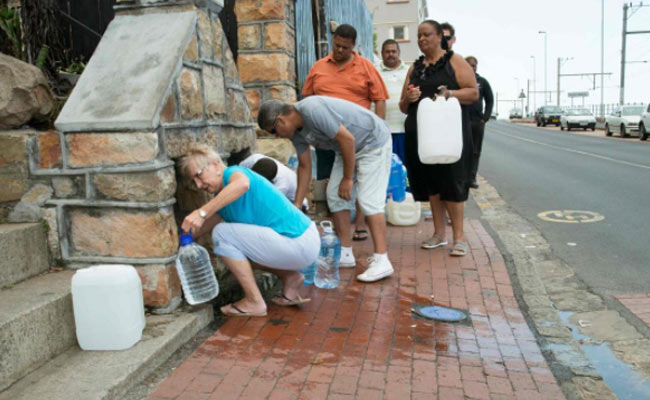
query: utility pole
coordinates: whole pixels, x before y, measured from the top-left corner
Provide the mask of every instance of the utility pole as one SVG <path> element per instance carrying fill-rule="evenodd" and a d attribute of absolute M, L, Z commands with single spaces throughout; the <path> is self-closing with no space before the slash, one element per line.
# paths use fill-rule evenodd
<path fill-rule="evenodd" d="M 622 40 L 621 63 L 620 95 L 619 101 L 620 105 L 624 104 L 625 79 L 626 49 L 626 36 L 630 34 L 646 34 L 650 33 L 650 30 L 642 31 L 627 31 L 628 9 L 634 8 L 634 12 L 643 7 L 648 7 L 648 5 L 643 6 L 643 2 L 636 6 L 633 6 L 632 3 L 625 3 L 623 6 L 623 23 Z"/>
<path fill-rule="evenodd" d="M 540 31 L 537 33 L 545 35 L 544 36 L 544 91 L 545 95 L 544 100 L 544 105 L 547 105 L 548 99 L 547 101 L 546 93 L 548 93 L 547 86 L 547 32 L 545 31 Z"/>
<path fill-rule="evenodd" d="M 604 111 L 604 0 L 601 0 L 601 63 L 600 90 L 601 97 L 600 100 L 600 115 L 603 119 L 605 114 Z"/>
<path fill-rule="evenodd" d="M 533 59 L 533 92 L 536 92 L 536 59 L 534 55 L 529 56 Z M 537 109 L 536 104 L 536 95 L 535 98 L 533 100 L 533 109 L 535 110 Z"/>
<path fill-rule="evenodd" d="M 560 87 L 561 85 L 560 80 L 561 76 L 565 76 L 561 73 L 561 69 L 562 61 L 568 61 L 573 59 L 572 57 L 564 58 L 558 57 L 557 62 L 557 106 L 560 106 L 560 94 L 561 92 Z"/>
<path fill-rule="evenodd" d="M 625 67 L 626 47 L 627 19 L 628 5 L 626 2 L 623 6 L 623 20 L 622 41 L 621 64 L 620 89 L 620 96 L 619 101 L 620 105 L 624 105 L 624 99 L 625 77 Z"/>
<path fill-rule="evenodd" d="M 557 62 L 557 105 L 559 108 L 560 104 L 560 75 L 561 63 L 561 59 L 562 58 L 558 57 Z"/>
<path fill-rule="evenodd" d="M 527 97 L 526 112 L 526 116 L 527 118 L 530 111 L 530 79 L 528 79 L 527 82 Z"/>

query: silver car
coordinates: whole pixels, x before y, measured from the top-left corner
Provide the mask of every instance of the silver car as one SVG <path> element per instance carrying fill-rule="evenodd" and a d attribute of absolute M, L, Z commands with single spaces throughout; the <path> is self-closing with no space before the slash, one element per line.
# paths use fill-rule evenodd
<path fill-rule="evenodd" d="M 647 139 L 650 134 L 650 105 L 649 103 L 645 111 L 642 115 L 642 117 L 639 128 L 639 136 L 640 140 L 644 141 L 647 140 Z"/>
<path fill-rule="evenodd" d="M 645 109 L 645 107 L 641 105 L 629 105 L 627 106 L 623 106 L 614 110 L 614 112 L 606 117 L 605 130 L 607 136 L 611 136 L 613 132 L 618 132 L 623 137 L 628 137 L 630 132 L 639 133 L 639 124 L 643 113 Z"/>
<path fill-rule="evenodd" d="M 590 129 L 594 131 L 596 126 L 596 122 L 595 118 L 589 110 L 584 108 L 579 108 L 577 109 L 570 109 L 564 112 L 563 113 L 560 118 L 560 126 L 561 130 L 567 129 L 569 131 L 573 128 L 581 128 L 584 130 Z"/>

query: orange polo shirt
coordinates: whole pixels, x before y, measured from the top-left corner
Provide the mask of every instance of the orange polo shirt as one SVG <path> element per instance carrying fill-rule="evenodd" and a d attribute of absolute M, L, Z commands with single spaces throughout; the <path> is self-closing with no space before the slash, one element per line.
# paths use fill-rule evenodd
<path fill-rule="evenodd" d="M 303 96 L 320 95 L 338 98 L 350 101 L 369 109 L 373 101 L 385 100 L 389 98 L 388 92 L 378 71 L 370 61 L 353 51 L 354 59 L 342 68 L 338 66 L 332 57 L 332 53 L 316 62 L 311 69 L 306 79 L 302 92 Z"/>

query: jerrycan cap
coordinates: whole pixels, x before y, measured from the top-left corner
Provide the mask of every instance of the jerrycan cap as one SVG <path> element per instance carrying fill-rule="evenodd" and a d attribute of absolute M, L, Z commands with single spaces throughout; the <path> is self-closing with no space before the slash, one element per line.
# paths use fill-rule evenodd
<path fill-rule="evenodd" d="M 322 221 L 321 220 L 320 225 L 325 233 L 332 233 L 334 232 L 333 227 L 333 225 L 331 221 Z"/>
<path fill-rule="evenodd" d="M 193 243 L 193 237 L 191 231 L 188 233 L 181 234 L 180 241 L 181 246 L 185 246 Z"/>

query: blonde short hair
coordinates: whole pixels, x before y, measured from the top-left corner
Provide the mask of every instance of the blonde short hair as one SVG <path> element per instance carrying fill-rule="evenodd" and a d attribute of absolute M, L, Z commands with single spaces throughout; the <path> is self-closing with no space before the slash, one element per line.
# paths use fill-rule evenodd
<path fill-rule="evenodd" d="M 190 161 L 194 161 L 194 165 L 197 169 L 201 169 L 208 165 L 211 161 L 215 161 L 220 164 L 223 164 L 221 157 L 210 147 L 204 144 L 193 144 L 188 149 L 183 157 L 179 161 L 180 170 L 184 175 L 189 176 L 188 170 Z"/>

